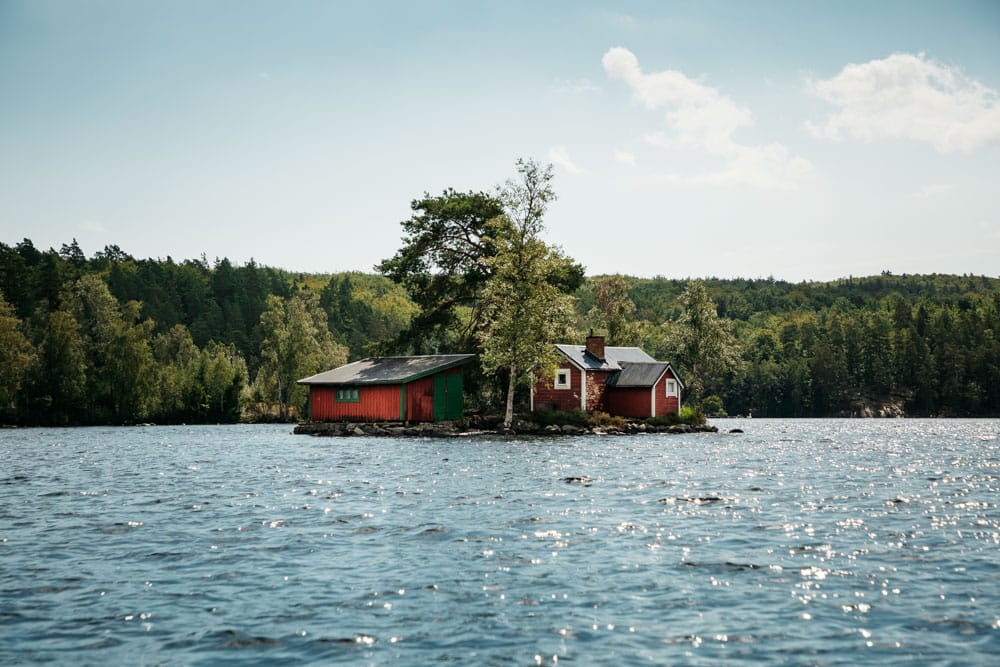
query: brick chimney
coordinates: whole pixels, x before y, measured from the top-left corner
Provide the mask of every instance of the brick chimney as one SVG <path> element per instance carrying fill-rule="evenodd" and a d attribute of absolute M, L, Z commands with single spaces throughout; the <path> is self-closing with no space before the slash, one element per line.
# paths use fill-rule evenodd
<path fill-rule="evenodd" d="M 586 339 L 586 351 L 601 361 L 605 361 L 605 336 L 595 336 L 591 328 L 590 334 Z"/>

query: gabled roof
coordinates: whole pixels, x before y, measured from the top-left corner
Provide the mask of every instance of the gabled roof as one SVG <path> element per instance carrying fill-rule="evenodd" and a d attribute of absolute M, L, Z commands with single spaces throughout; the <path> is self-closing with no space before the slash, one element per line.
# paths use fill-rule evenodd
<path fill-rule="evenodd" d="M 429 355 L 398 357 L 367 358 L 299 380 L 297 384 L 312 385 L 327 385 L 346 384 L 350 385 L 369 384 L 392 384 L 409 382 L 446 369 L 463 364 L 476 356 L 472 354 L 452 354 L 450 355 Z"/>
<path fill-rule="evenodd" d="M 585 346 L 579 345 L 556 344 L 556 348 L 571 361 L 580 368 L 586 370 L 614 371 L 621 370 L 623 363 L 644 363 L 655 362 L 657 361 L 641 349 L 636 347 L 611 347 L 607 345 L 604 349 L 605 357 L 604 361 L 587 352 Z"/>
<path fill-rule="evenodd" d="M 667 370 L 671 368 L 669 362 L 623 362 L 621 371 L 611 374 L 606 381 L 607 387 L 632 388 L 646 388 L 654 386 Z"/>
<path fill-rule="evenodd" d="M 610 387 L 629 388 L 646 388 L 654 386 L 667 371 L 671 372 L 679 385 L 683 388 L 683 383 L 668 361 L 655 361 L 651 363 L 645 362 L 623 362 L 621 370 L 608 376 L 608 380 L 605 384 Z"/>

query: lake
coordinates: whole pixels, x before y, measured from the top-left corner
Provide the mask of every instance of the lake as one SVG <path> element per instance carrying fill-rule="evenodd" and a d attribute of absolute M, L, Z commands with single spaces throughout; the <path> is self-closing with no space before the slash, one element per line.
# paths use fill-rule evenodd
<path fill-rule="evenodd" d="M 255 664 L 690 664 L 995 664 L 1000 645 L 1000 420 L 752 420 L 716 420 L 720 434 L 446 439 L 315 438 L 290 435 L 290 425 L 3 430 L 0 438 L 0 663 L 240 665 Z"/>

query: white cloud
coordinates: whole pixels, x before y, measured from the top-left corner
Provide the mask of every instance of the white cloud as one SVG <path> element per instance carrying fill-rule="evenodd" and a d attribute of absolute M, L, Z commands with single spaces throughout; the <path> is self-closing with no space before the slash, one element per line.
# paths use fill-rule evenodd
<path fill-rule="evenodd" d="M 562 168 L 568 172 L 575 174 L 582 173 L 583 169 L 573 162 L 564 146 L 555 146 L 549 149 L 547 156 L 548 161 Z"/>
<path fill-rule="evenodd" d="M 636 158 L 633 153 L 620 149 L 614 151 L 614 158 L 617 163 L 633 166 L 636 164 Z"/>
<path fill-rule="evenodd" d="M 609 78 L 623 81 L 630 87 L 636 100 L 649 110 L 666 110 L 667 130 L 647 133 L 643 139 L 652 145 L 664 148 L 684 147 L 697 149 L 724 160 L 721 170 L 705 174 L 675 178 L 676 182 L 704 185 L 745 185 L 753 187 L 784 189 L 794 189 L 800 180 L 811 172 L 812 166 L 807 160 L 791 155 L 784 145 L 774 143 L 761 146 L 739 143 L 733 136 L 739 129 L 753 126 L 753 113 L 716 89 L 691 79 L 681 72 L 670 70 L 647 74 L 643 72 L 635 55 L 625 48 L 615 47 L 603 55 L 602 64 Z"/>
<path fill-rule="evenodd" d="M 929 143 L 942 152 L 969 151 L 1000 142 L 1000 106 L 997 92 L 964 75 L 960 70 L 927 59 L 924 54 L 896 53 L 884 59 L 860 64 L 849 64 L 833 78 L 809 82 L 811 93 L 840 108 L 821 124 L 807 124 L 808 128 L 820 137 L 838 139 L 845 134 L 867 140 L 885 137 L 907 139 Z"/>

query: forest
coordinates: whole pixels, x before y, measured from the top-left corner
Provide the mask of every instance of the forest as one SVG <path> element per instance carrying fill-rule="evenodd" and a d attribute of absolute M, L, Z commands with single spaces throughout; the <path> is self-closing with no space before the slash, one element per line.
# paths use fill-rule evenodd
<path fill-rule="evenodd" d="M 445 316 L 428 306 L 426 270 L 400 270 L 405 248 L 371 273 L 302 274 L 248 263 L 238 266 L 225 259 L 136 259 L 115 245 L 86 256 L 76 241 L 42 251 L 26 238 L 15 245 L 0 244 L 0 423 L 31 425 L 163 423 L 208 423 L 294 418 L 303 412 L 307 395 L 294 381 L 311 373 L 374 354 L 479 351 L 470 333 L 476 294 L 471 291 Z M 563 290 L 571 295 L 573 335 L 578 343 L 592 329 L 608 335 L 608 344 L 637 345 L 678 367 L 690 390 L 697 374 L 697 394 L 684 397 L 711 414 L 793 417 L 884 415 L 933 416 L 1000 416 L 1000 279 L 949 275 L 882 275 L 816 283 L 790 283 L 772 279 L 704 279 L 699 281 L 621 276 L 583 276 L 582 267 L 563 267 Z M 693 304 L 684 301 L 694 283 L 708 296 L 712 319 L 726 336 L 721 346 L 709 349 L 698 370 L 692 366 L 697 353 L 673 335 Z M 488 388 L 502 380 L 479 377 L 488 389 L 470 397 L 473 409 L 498 411 L 502 392 Z M 437 197 L 414 202 L 414 210 L 426 215 Z M 410 239 L 418 241 L 422 230 L 413 228 Z"/>

